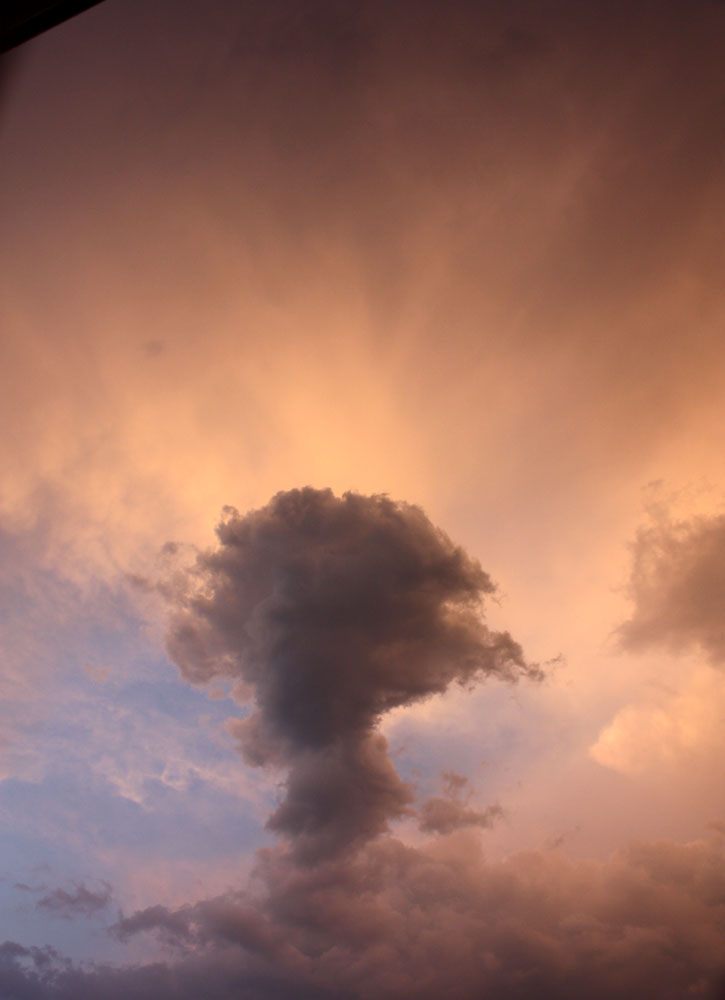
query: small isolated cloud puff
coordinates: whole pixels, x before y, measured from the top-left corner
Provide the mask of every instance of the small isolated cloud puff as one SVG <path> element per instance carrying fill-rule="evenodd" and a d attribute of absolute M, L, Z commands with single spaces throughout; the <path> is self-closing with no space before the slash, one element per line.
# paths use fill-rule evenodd
<path fill-rule="evenodd" d="M 419 829 L 424 832 L 447 834 L 466 827 L 490 828 L 496 820 L 503 815 L 503 811 L 499 805 L 490 806 L 483 810 L 479 810 L 468 807 L 461 803 L 446 797 L 432 797 L 423 803 L 419 811 Z"/>
<path fill-rule="evenodd" d="M 677 651 L 694 648 L 703 650 L 712 664 L 725 664 L 725 516 L 699 517 L 684 521 L 672 521 L 665 513 L 659 513 L 649 525 L 641 527 L 632 546 L 633 563 L 628 591 L 634 603 L 634 611 L 630 619 L 619 628 L 621 644 L 630 651 L 662 646 Z"/>
<path fill-rule="evenodd" d="M 443 774 L 445 786 L 444 795 L 432 797 L 423 802 L 418 811 L 419 829 L 425 833 L 449 834 L 467 827 L 489 828 L 503 815 L 503 811 L 499 805 L 492 805 L 483 810 L 471 808 L 469 804 L 471 795 L 466 777 L 451 771 Z"/>
<path fill-rule="evenodd" d="M 409 812 L 413 791 L 396 773 L 377 725 L 383 713 L 445 691 L 451 683 L 470 684 L 489 674 L 513 681 L 522 676 L 540 678 L 540 669 L 525 662 L 520 646 L 506 633 L 491 632 L 482 621 L 482 600 L 496 589 L 486 572 L 416 507 L 380 496 L 342 495 L 309 487 L 277 494 L 266 507 L 243 515 L 228 507 L 218 528 L 219 548 L 201 554 L 189 576 L 168 592 L 173 605 L 167 648 L 186 679 L 199 684 L 226 678 L 254 694 L 254 713 L 231 726 L 246 760 L 256 766 L 273 765 L 287 770 L 286 797 L 269 819 L 269 827 L 289 840 L 298 857 L 314 861 L 368 840 L 387 829 L 387 822 Z"/>
<path fill-rule="evenodd" d="M 37 901 L 36 908 L 67 919 L 79 916 L 89 917 L 108 906 L 112 896 L 112 887 L 104 881 L 100 890 L 94 891 L 82 884 L 69 891 L 62 888 L 55 889 L 48 893 Z"/>

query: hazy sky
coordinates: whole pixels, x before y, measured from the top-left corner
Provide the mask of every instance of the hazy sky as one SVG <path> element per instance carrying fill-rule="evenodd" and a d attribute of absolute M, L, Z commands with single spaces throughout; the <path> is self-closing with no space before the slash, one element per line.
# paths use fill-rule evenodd
<path fill-rule="evenodd" d="M 410 0 L 110 0 L 21 47 L 3 70 L 0 100 L 0 448 L 0 997 L 4 1000 L 228 1000 L 331 1000 L 721 998 L 725 973 L 725 473 L 725 170 L 725 6 L 713 0 Z"/>

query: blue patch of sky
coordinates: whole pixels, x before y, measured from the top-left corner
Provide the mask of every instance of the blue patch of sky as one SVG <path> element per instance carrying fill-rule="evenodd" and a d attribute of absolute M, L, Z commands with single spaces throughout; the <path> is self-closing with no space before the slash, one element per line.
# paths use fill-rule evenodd
<path fill-rule="evenodd" d="M 532 759 L 536 758 L 545 730 L 539 717 L 540 710 L 522 687 L 489 680 L 465 695 L 465 700 L 461 703 L 461 693 L 457 688 L 440 700 L 440 710 L 422 718 L 413 713 L 401 716 L 388 731 L 392 758 L 401 776 L 416 787 L 420 799 L 442 792 L 442 772 L 454 771 L 467 777 L 476 800 L 484 804 L 496 801 L 504 806 L 507 789 L 525 773 Z M 450 703 L 454 698 L 457 704 L 451 712 Z"/>
<path fill-rule="evenodd" d="M 0 782 L 0 936 L 30 944 L 50 943 L 74 957 L 99 956 L 98 943 L 89 939 L 103 928 L 106 913 L 67 920 L 36 910 L 33 893 L 12 887 L 17 882 L 35 885 L 42 869 L 57 887 L 103 879 L 114 885 L 116 906 L 123 898 L 124 866 L 141 857 L 146 864 L 155 861 L 224 862 L 270 841 L 262 826 L 275 796 L 263 777 L 245 768 L 223 726 L 225 719 L 245 713 L 227 697 L 214 698 L 182 681 L 126 590 L 101 584 L 82 589 L 33 562 L 31 546 L 0 532 L 0 553 L 8 556 L 0 573 L 0 613 L 7 669 L 32 689 L 0 706 L 10 737 L 5 753 L 7 779 Z"/>

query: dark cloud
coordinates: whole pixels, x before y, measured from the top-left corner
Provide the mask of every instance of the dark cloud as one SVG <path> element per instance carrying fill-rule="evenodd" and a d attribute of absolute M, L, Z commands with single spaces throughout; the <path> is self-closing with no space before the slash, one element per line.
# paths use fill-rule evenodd
<path fill-rule="evenodd" d="M 606 864 L 571 861 L 555 850 L 527 851 L 495 864 L 485 860 L 474 828 L 489 826 L 501 812 L 498 806 L 474 810 L 468 780 L 454 771 L 443 774 L 444 793 L 424 801 L 417 814 L 423 831 L 447 835 L 415 848 L 382 833 L 388 820 L 412 809 L 412 791 L 396 774 L 375 724 L 386 710 L 492 673 L 499 677 L 538 676 L 509 636 L 489 633 L 480 617 L 480 600 L 494 589 L 488 576 L 415 508 L 386 499 L 305 489 L 277 495 L 268 506 L 243 517 L 229 509 L 218 531 L 220 546 L 200 556 L 194 573 L 168 591 L 181 605 L 170 626 L 169 648 L 185 676 L 197 684 L 226 677 L 254 696 L 255 711 L 233 727 L 249 762 L 287 769 L 286 795 L 268 822 L 283 838 L 279 848 L 260 850 L 250 888 L 173 910 L 155 906 L 120 920 L 115 931 L 123 939 L 149 931 L 183 955 L 166 965 L 158 996 L 191 997 L 203 978 L 205 996 L 343 997 L 388 1000 L 504 996 L 517 1000 L 570 1000 L 655 995 L 661 1000 L 715 997 L 722 971 L 721 941 L 725 928 L 725 839 L 718 837 L 692 845 L 638 844 Z M 95 972 L 98 989 L 106 976 L 121 983 L 124 972 Z M 141 984 L 146 973 L 140 968 L 124 974 Z"/>
<path fill-rule="evenodd" d="M 174 912 L 158 908 L 140 914 L 135 931 L 158 929 L 168 936 L 175 916 L 180 945 L 191 946 L 183 959 L 135 969 L 83 971 L 52 966 L 37 993 L 18 994 L 54 1000 L 75 994 L 76 998 L 125 997 L 170 1000 L 245 998 L 385 1000 L 436 1000 L 443 995 L 459 1000 L 501 996 L 518 1000 L 611 1000 L 615 997 L 657 996 L 658 1000 L 720 1000 L 725 926 L 725 851 L 722 837 L 688 845 L 636 843 L 606 864 L 572 861 L 556 851 L 528 851 L 494 864 L 486 861 L 474 836 L 460 834 L 425 848 L 412 848 L 391 837 L 366 844 L 355 854 L 312 867 L 299 865 L 285 849 L 261 852 L 255 877 L 257 895 L 233 893 Z M 24 956 L 8 955 L 4 966 L 19 966 Z"/>
<path fill-rule="evenodd" d="M 714 664 L 725 663 L 725 516 L 701 517 L 676 522 L 661 512 L 648 525 L 640 529 L 632 546 L 633 563 L 628 591 L 635 605 L 632 617 L 620 628 L 619 635 L 624 646 L 634 650 L 652 647 L 668 647 L 676 650 L 701 649 Z"/>
<path fill-rule="evenodd" d="M 103 909 L 109 904 L 112 894 L 111 886 L 104 882 L 101 889 L 94 891 L 81 884 L 69 891 L 62 888 L 53 889 L 35 903 L 37 908 L 65 918 L 71 918 L 77 916 L 84 916 L 89 917 Z"/>
<path fill-rule="evenodd" d="M 56 973 L 70 968 L 69 963 L 63 961 L 56 950 L 51 947 L 26 947 L 14 941 L 6 941 L 0 944 L 0 995 L 5 1000 L 40 1000 L 51 995 L 49 987 Z"/>
<path fill-rule="evenodd" d="M 14 961 L 21 957 L 26 957 L 30 955 L 30 950 L 16 942 L 10 941 L 5 941 L 0 946 L 0 960 L 5 961 Z"/>
<path fill-rule="evenodd" d="M 286 939 L 304 954 L 322 955 L 314 971 L 323 983 L 338 975 L 358 996 L 475 997 L 483 995 L 514 997 L 602 997 L 648 995 L 677 998 L 705 993 L 708 976 L 717 975 L 723 961 L 719 942 L 725 922 L 725 858 L 720 842 L 685 846 L 662 843 L 635 845 L 607 865 L 573 862 L 554 852 L 526 852 L 499 864 L 486 862 L 474 837 L 451 842 L 446 851 L 415 849 L 390 840 L 369 845 L 352 861 L 316 870 L 301 870 L 279 855 L 270 854 L 262 864 L 269 892 L 265 910 L 286 930 Z"/>
<path fill-rule="evenodd" d="M 474 810 L 466 777 L 445 772 L 443 794 L 423 802 L 418 815 L 422 828 L 441 835 L 415 847 L 382 832 L 391 818 L 412 810 L 412 791 L 396 774 L 376 724 L 386 710 L 483 677 L 540 676 L 508 635 L 489 632 L 481 619 L 480 599 L 494 590 L 488 576 L 415 508 L 386 499 L 305 489 L 277 495 L 267 507 L 243 516 L 229 509 L 218 530 L 219 548 L 201 555 L 191 577 L 177 579 L 166 595 L 179 603 L 170 626 L 169 647 L 185 676 L 197 684 L 222 677 L 254 695 L 255 712 L 236 726 L 243 752 L 252 763 L 286 769 L 286 795 L 268 822 L 282 837 L 279 846 L 260 850 L 247 888 L 177 908 L 154 906 L 121 918 L 112 930 L 121 939 L 153 934 L 167 960 L 139 967 L 73 967 L 49 952 L 8 943 L 0 948 L 0 996 L 9 1000 L 240 1000 L 425 1000 L 505 997 L 509 1000 L 593 1000 L 655 996 L 660 1000 L 721 1000 L 725 927 L 725 840 L 714 826 L 708 839 L 692 844 L 636 843 L 606 863 L 571 860 L 558 850 L 526 851 L 497 862 L 486 860 L 476 828 L 490 824 L 500 809 Z M 67 906 L 72 894 L 51 894 Z"/>
<path fill-rule="evenodd" d="M 385 711 L 441 693 L 452 683 L 471 684 L 488 674 L 513 681 L 522 676 L 540 678 L 540 669 L 525 662 L 521 649 L 507 633 L 489 632 L 482 619 L 482 601 L 495 587 L 480 565 L 431 524 L 420 509 L 379 496 L 333 495 L 331 491 L 307 488 L 278 494 L 266 507 L 243 516 L 229 508 L 218 530 L 219 548 L 200 555 L 184 595 L 176 587 L 171 596 L 183 604 L 172 619 L 167 648 L 186 678 L 198 684 L 222 677 L 241 683 L 254 696 L 254 713 L 232 726 L 246 760 L 255 765 L 273 765 L 287 769 L 286 797 L 268 821 L 270 829 L 292 840 L 297 855 L 313 860 L 374 837 L 386 829 L 388 821 L 405 815 L 414 796 L 410 787 L 400 779 L 388 757 L 386 741 L 374 728 Z"/>

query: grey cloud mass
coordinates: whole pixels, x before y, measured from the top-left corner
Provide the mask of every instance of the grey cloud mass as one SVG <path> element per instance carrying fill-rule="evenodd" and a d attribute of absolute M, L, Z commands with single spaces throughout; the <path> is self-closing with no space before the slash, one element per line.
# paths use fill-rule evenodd
<path fill-rule="evenodd" d="M 205 995 L 226 997 L 235 984 L 244 996 L 380 998 L 384 1000 L 501 997 L 532 1000 L 657 996 L 659 1000 L 717 997 L 723 965 L 721 944 L 725 930 L 725 840 L 715 832 L 710 840 L 688 845 L 656 843 L 634 845 L 607 863 L 571 861 L 556 850 L 523 852 L 496 864 L 485 859 L 474 828 L 490 826 L 502 809 L 474 810 L 465 776 L 446 772 L 443 795 L 427 799 L 418 809 L 419 826 L 435 838 L 416 848 L 385 833 L 387 821 L 413 809 L 413 792 L 395 772 L 375 723 L 386 710 L 489 674 L 507 678 L 538 675 L 509 636 L 489 633 L 480 617 L 480 600 L 494 589 L 485 572 L 427 520 L 420 510 L 388 499 L 305 489 L 277 495 L 267 507 L 243 516 L 230 509 L 218 530 L 220 547 L 201 555 L 192 576 L 170 592 L 182 605 L 170 624 L 169 649 L 185 676 L 196 683 L 226 677 L 254 696 L 255 712 L 234 727 L 248 762 L 287 770 L 286 796 L 268 823 L 283 838 L 277 848 L 259 851 L 250 890 L 231 893 L 176 910 L 155 906 L 121 920 L 116 931 L 125 938 L 148 931 L 183 953 L 167 970 L 184 981 L 179 996 L 193 995 L 194 981 L 206 967 Z"/>
<path fill-rule="evenodd" d="M 632 548 L 633 561 L 629 592 L 634 604 L 633 616 L 618 630 L 623 645 L 634 650 L 652 647 L 668 647 L 676 650 L 701 649 L 713 664 L 725 663 L 725 516 L 700 517 L 685 521 L 675 521 L 663 514 L 639 530 Z"/>
<path fill-rule="evenodd" d="M 176 933 L 186 955 L 153 965 L 125 970 L 68 968 L 56 960 L 41 969 L 27 968 L 31 955 L 8 942 L 0 951 L 0 989 L 2 997 L 53 1000 L 129 997 L 133 1000 L 211 998 L 350 1000 L 437 1000 L 443 995 L 459 1000 L 506 997 L 512 1000 L 566 1000 L 656 997 L 660 1000 L 721 1000 L 725 922 L 725 839 L 717 836 L 697 844 L 643 843 L 633 845 L 606 864 L 574 861 L 557 851 L 528 851 L 496 863 L 487 862 L 473 836 L 458 834 L 437 844 L 415 849 L 391 837 L 367 844 L 353 855 L 314 866 L 299 865 L 285 849 L 261 851 L 255 877 L 257 893 L 232 893 L 172 912 L 160 906 L 138 914 L 128 932 L 159 929 L 164 937 Z"/>
<path fill-rule="evenodd" d="M 379 496 L 333 495 L 331 491 L 308 488 L 278 494 L 266 507 L 242 516 L 230 508 L 218 529 L 219 548 L 199 556 L 185 594 L 173 593 L 184 606 L 173 617 L 168 640 L 168 651 L 188 680 L 201 684 L 220 677 L 242 683 L 254 696 L 254 713 L 232 727 L 246 760 L 253 765 L 273 765 L 287 769 L 287 796 L 269 819 L 269 828 L 291 840 L 297 855 L 312 861 L 376 836 L 387 828 L 387 821 L 407 814 L 414 796 L 410 787 L 399 778 L 388 756 L 386 742 L 374 727 L 385 711 L 443 692 L 453 682 L 468 684 L 490 674 L 513 681 L 522 676 L 540 678 L 540 669 L 525 662 L 520 646 L 506 633 L 491 632 L 482 621 L 482 601 L 495 587 L 480 565 L 431 524 L 420 509 Z"/>
<path fill-rule="evenodd" d="M 443 774 L 444 792 L 421 803 L 417 821 L 432 839 L 415 847 L 391 834 L 387 821 L 413 811 L 413 789 L 398 777 L 376 724 L 387 710 L 490 675 L 511 680 L 541 677 L 508 634 L 488 631 L 481 617 L 481 600 L 495 589 L 486 573 L 416 508 L 387 499 L 306 488 L 278 494 L 267 506 L 243 516 L 227 508 L 216 549 L 199 554 L 195 568 L 165 588 L 172 605 L 168 647 L 185 677 L 196 684 L 226 678 L 254 700 L 254 713 L 234 725 L 246 760 L 286 771 L 286 795 L 268 821 L 281 843 L 259 851 L 248 887 L 174 909 L 159 904 L 120 918 L 112 930 L 121 941 L 148 934 L 156 939 L 162 957 L 156 963 L 124 968 L 71 965 L 53 952 L 8 942 L 0 947 L 0 996 L 5 1000 L 282 1000 L 494 1000 L 606 1000 L 657 996 L 657 1000 L 722 1000 L 725 927 L 725 838 L 715 825 L 707 841 L 635 843 L 605 863 L 570 859 L 555 849 L 520 852 L 497 862 L 485 858 L 476 827 L 489 826 L 501 811 L 472 809 L 467 778 L 452 771 Z M 79 891 L 48 894 L 60 908 L 88 903 Z M 687 552 L 700 552 L 689 527 L 677 536 Z M 700 525 L 708 539 L 720 537 L 718 525 Z"/>

